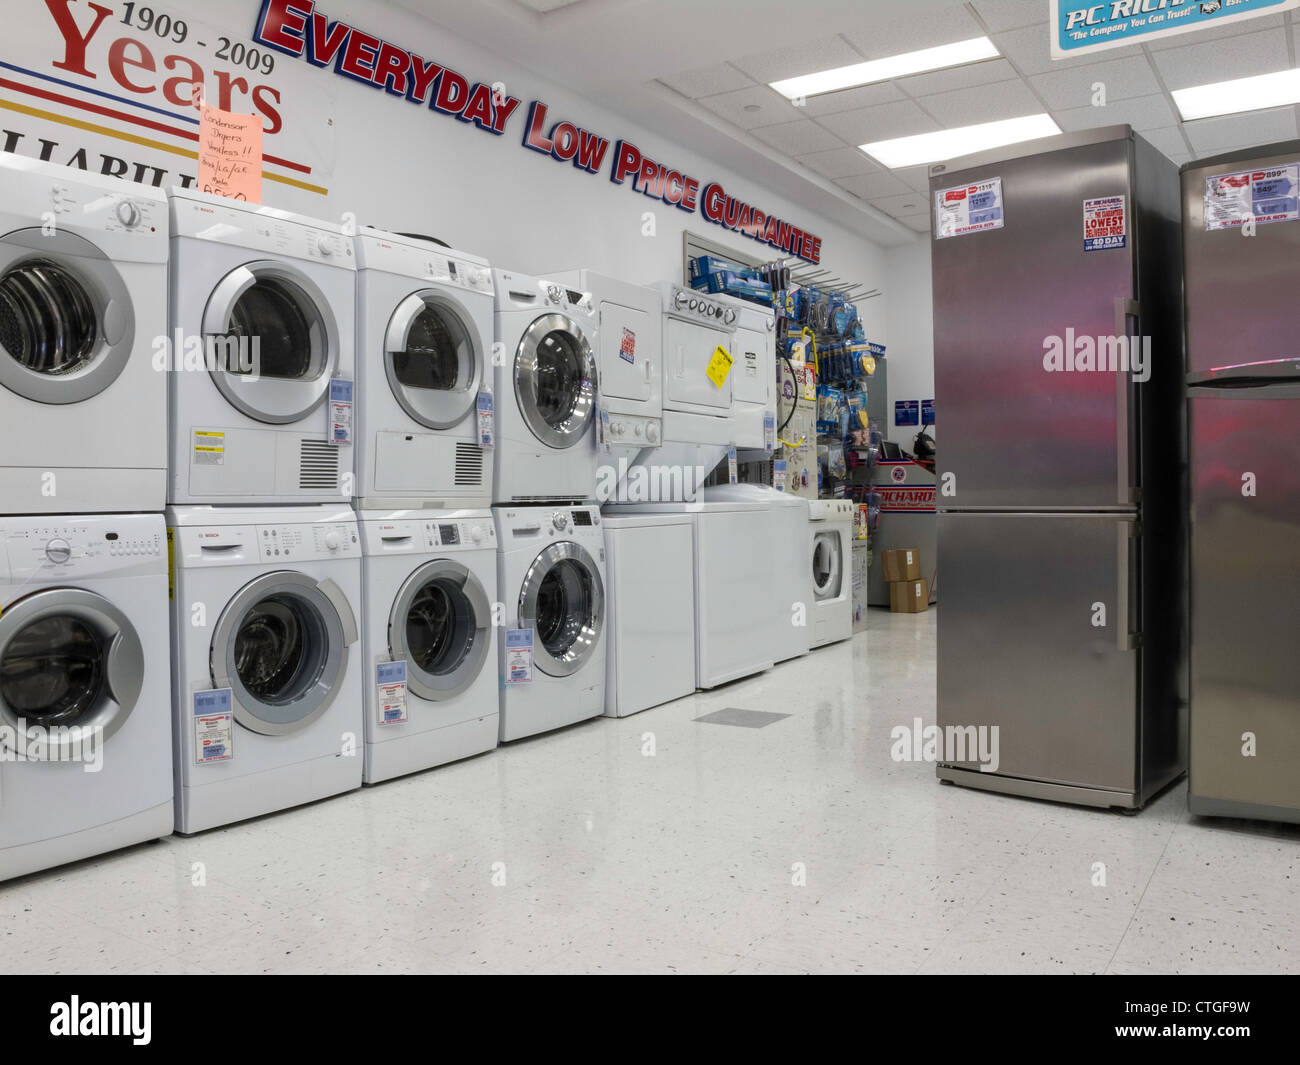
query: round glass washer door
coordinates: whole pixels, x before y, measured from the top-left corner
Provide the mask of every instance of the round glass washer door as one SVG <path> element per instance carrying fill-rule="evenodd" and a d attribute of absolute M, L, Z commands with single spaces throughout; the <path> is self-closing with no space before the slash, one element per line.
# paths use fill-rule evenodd
<path fill-rule="evenodd" d="M 839 597 L 842 578 L 840 536 L 838 532 L 818 532 L 814 539 L 812 555 L 812 571 L 815 595 L 818 600 L 833 599 Z"/>
<path fill-rule="evenodd" d="M 462 309 L 454 302 L 430 290 L 410 294 L 396 307 L 385 336 L 384 364 L 389 386 L 402 409 L 416 422 L 431 429 L 448 429 L 458 424 L 474 411 L 483 375 L 484 351 L 480 336 Z"/>
<path fill-rule="evenodd" d="M 407 686 L 414 694 L 429 701 L 447 700 L 466 691 L 481 673 L 491 642 L 491 606 L 483 585 L 465 566 L 452 560 L 440 559 L 428 562 L 413 572 L 399 590 L 390 613 L 388 629 L 389 649 L 393 658 L 407 660 Z"/>
<path fill-rule="evenodd" d="M 0 384 L 26 399 L 49 404 L 77 403 L 99 394 L 117 379 L 128 362 L 135 340 L 135 318 L 129 294 L 119 272 L 100 250 L 81 237 L 61 231 L 44 236 L 40 229 L 23 229 L 0 237 Z"/>
<path fill-rule="evenodd" d="M 339 587 L 331 580 L 318 581 L 296 572 L 274 572 L 253 579 L 238 592 L 221 613 L 210 648 L 210 668 L 215 688 L 231 687 L 234 719 L 249 730 L 266 735 L 283 735 L 302 730 L 326 712 L 333 701 L 347 666 L 349 648 L 357 639 L 356 620 Z"/>
<path fill-rule="evenodd" d="M 326 296 L 310 278 L 282 262 L 255 262 L 238 267 L 221 280 L 211 294 L 203 316 L 204 353 L 209 374 L 224 398 L 243 414 L 263 423 L 282 424 L 299 420 L 324 403 L 339 356 L 339 330 Z"/>
<path fill-rule="evenodd" d="M 527 425 L 539 440 L 551 447 L 561 449 L 573 446 L 582 440 L 594 417 L 597 377 L 596 363 L 587 339 L 575 322 L 562 314 L 550 313 L 535 319 L 521 337 L 515 358 L 514 381 L 517 404 Z"/>
<path fill-rule="evenodd" d="M 580 545 L 571 541 L 551 544 L 538 555 L 524 576 L 519 597 L 519 627 L 534 629 L 534 662 L 547 675 L 562 677 L 572 675 L 593 657 L 604 621 L 604 593 L 602 580 L 592 556 Z"/>
<path fill-rule="evenodd" d="M 35 726 L 45 731 L 47 741 L 43 755 L 32 749 L 31 757 L 57 758 L 62 753 L 70 754 L 78 739 L 76 730 L 100 729 L 104 741 L 123 725 L 139 700 L 145 672 L 142 642 L 128 618 L 113 604 L 98 594 L 79 589 L 56 588 L 39 591 L 6 606 L 0 617 L 0 719 L 14 730 L 16 751 L 26 755 L 30 745 L 25 729 Z"/>

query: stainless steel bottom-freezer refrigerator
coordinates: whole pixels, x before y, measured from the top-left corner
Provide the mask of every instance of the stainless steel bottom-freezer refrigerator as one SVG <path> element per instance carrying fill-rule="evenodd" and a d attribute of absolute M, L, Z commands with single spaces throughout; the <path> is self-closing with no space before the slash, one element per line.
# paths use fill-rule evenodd
<path fill-rule="evenodd" d="M 1183 773 L 1186 759 L 1186 635 L 1184 583 L 1185 440 L 1179 307 L 1180 228 L 1177 168 L 1124 125 L 1049 138 L 930 168 L 936 400 L 944 412 L 944 445 L 939 458 L 938 534 L 944 596 L 937 615 L 938 777 L 947 782 L 1036 798 L 1134 810 Z"/>
<path fill-rule="evenodd" d="M 1300 434 L 1300 142 L 1290 142 L 1189 163 L 1183 167 L 1186 326 L 1191 473 L 1191 678 L 1189 807 L 1194 814 L 1300 821 Z"/>

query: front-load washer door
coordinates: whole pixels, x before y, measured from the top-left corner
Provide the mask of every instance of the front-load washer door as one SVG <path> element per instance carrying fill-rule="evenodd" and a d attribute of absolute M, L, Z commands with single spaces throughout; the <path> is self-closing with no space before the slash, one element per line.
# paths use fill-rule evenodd
<path fill-rule="evenodd" d="M 572 320 L 562 314 L 551 313 L 536 318 L 523 334 L 515 355 L 514 383 L 517 402 L 525 422 L 537 439 L 551 447 L 561 449 L 573 446 L 583 439 L 594 419 L 597 373 L 595 359 L 586 336 Z"/>
<path fill-rule="evenodd" d="M 483 375 L 484 352 L 480 336 L 462 307 L 433 291 L 412 293 L 399 304 L 389 322 L 384 344 L 384 366 L 389 386 L 402 409 L 419 424 L 431 429 L 448 429 L 460 423 L 474 411 Z"/>
<path fill-rule="evenodd" d="M 235 720 L 252 731 L 266 735 L 284 735 L 304 729 L 330 707 L 346 669 L 350 645 L 357 640 L 356 618 L 338 586 L 331 580 L 318 581 L 297 572 L 276 572 L 259 576 L 244 586 L 229 602 L 218 621 L 210 647 L 210 668 L 215 688 L 231 688 Z"/>
<path fill-rule="evenodd" d="M 602 580 L 593 558 L 580 544 L 561 541 L 551 545 L 538 555 L 524 576 L 519 595 L 519 621 L 521 627 L 534 629 L 534 661 L 543 672 L 551 676 L 564 677 L 575 673 L 593 657 L 604 621 L 604 592 Z"/>
<path fill-rule="evenodd" d="M 144 654 L 139 636 L 124 613 L 101 595 L 80 589 L 60 588 L 41 590 L 6 606 L 0 617 L 0 721 L 11 729 L 18 754 L 53 759 L 69 756 L 78 742 L 84 744 L 85 730 L 99 729 L 101 741 L 116 732 L 130 715 L 140 696 L 144 673 Z M 44 754 L 34 747 L 38 730 L 44 741 Z"/>
<path fill-rule="evenodd" d="M 269 261 L 244 264 L 222 278 L 209 297 L 202 324 L 206 365 L 219 392 L 240 412 L 263 423 L 284 424 L 300 420 L 324 403 L 331 378 L 339 362 L 339 333 L 335 316 L 323 291 L 308 277 L 288 264 Z"/>
<path fill-rule="evenodd" d="M 812 572 L 816 601 L 834 600 L 840 596 L 843 578 L 843 563 L 839 532 L 832 530 L 817 533 L 814 539 L 812 554 Z"/>
<path fill-rule="evenodd" d="M 76 235 L 57 231 L 45 236 L 40 229 L 22 229 L 0 237 L 0 369 L 0 384 L 28 399 L 51 405 L 80 402 L 99 394 L 116 380 L 126 365 L 135 343 L 135 318 L 129 293 L 117 269 L 96 246 Z"/>
<path fill-rule="evenodd" d="M 389 617 L 388 636 L 390 653 L 394 660 L 407 660 L 407 686 L 415 695 L 430 701 L 448 700 L 466 691 L 481 673 L 491 643 L 491 604 L 482 583 L 461 564 L 452 560 L 440 559 L 423 564 L 406 579 L 396 597 Z"/>

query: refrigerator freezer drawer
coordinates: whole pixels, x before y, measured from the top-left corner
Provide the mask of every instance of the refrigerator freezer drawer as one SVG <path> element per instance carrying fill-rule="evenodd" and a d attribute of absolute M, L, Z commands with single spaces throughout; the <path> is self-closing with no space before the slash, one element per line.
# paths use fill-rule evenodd
<path fill-rule="evenodd" d="M 997 727 L 998 768 L 979 775 L 978 785 L 1023 794 L 1025 781 L 1113 794 L 1115 807 L 1140 805 L 1139 738 L 1139 652 L 1133 649 L 1138 560 L 1135 516 L 1107 514 L 980 514 L 947 512 L 937 518 L 944 594 L 938 633 L 937 722 L 941 728 Z M 977 759 L 943 758 L 942 764 L 978 770 Z M 1081 795 L 1075 801 L 1098 803 Z M 1067 790 L 1053 796 L 1070 799 Z"/>
<path fill-rule="evenodd" d="M 1283 387 L 1228 391 L 1193 390 L 1191 402 L 1192 520 L 1192 626 L 1189 795 L 1192 812 L 1300 820 L 1300 655 L 1295 644 L 1300 625 L 1300 389 Z"/>

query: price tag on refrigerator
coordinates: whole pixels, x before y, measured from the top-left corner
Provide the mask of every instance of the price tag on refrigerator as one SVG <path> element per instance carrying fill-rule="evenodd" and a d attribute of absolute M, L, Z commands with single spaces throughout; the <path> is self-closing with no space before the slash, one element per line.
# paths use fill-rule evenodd
<path fill-rule="evenodd" d="M 936 191 L 934 195 L 934 231 L 936 239 L 950 238 L 1003 227 L 1004 223 L 1003 195 L 1000 176 L 966 185 Z"/>
<path fill-rule="evenodd" d="M 764 450 L 770 453 L 775 450 L 775 444 L 776 426 L 775 415 L 771 414 L 764 414 Z"/>
<path fill-rule="evenodd" d="M 494 397 L 492 392 L 485 389 L 478 393 L 476 406 L 478 421 L 479 445 L 481 449 L 490 450 L 494 448 L 495 438 L 495 424 Z"/>
<path fill-rule="evenodd" d="M 197 691 L 192 694 L 192 706 L 195 729 L 195 763 L 201 765 L 233 758 L 233 723 L 232 692 L 230 688 Z"/>
<path fill-rule="evenodd" d="M 1247 221 L 1263 224 L 1300 219 L 1300 163 L 1249 171 L 1207 177 L 1204 199 L 1205 230 L 1210 231 L 1240 227 Z"/>
<path fill-rule="evenodd" d="M 377 714 L 377 723 L 381 726 L 405 723 L 408 719 L 406 706 L 407 686 L 407 665 L 406 660 L 379 662 L 376 666 Z"/>
<path fill-rule="evenodd" d="M 505 633 L 506 640 L 505 647 L 506 660 L 503 681 L 508 685 L 531 683 L 533 676 L 534 629 L 508 629 Z"/>
<path fill-rule="evenodd" d="M 728 462 L 729 484 L 737 484 L 737 451 L 734 445 L 728 448 Z"/>
<path fill-rule="evenodd" d="M 350 445 L 352 441 L 353 411 L 353 381 L 342 378 L 334 378 L 330 380 L 329 395 L 329 414 L 330 418 L 329 443 L 336 445 Z"/>

